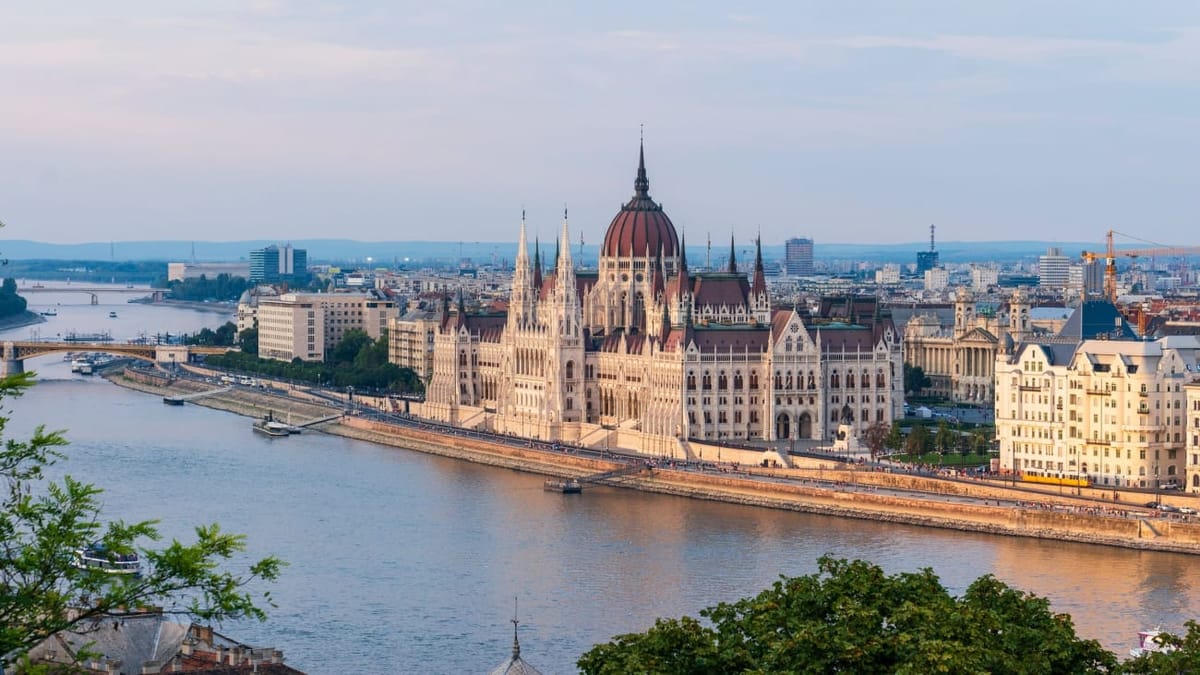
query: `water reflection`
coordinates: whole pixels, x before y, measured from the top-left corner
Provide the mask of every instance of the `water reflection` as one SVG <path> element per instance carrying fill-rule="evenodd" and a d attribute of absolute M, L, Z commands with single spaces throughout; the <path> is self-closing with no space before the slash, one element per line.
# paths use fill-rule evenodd
<path fill-rule="evenodd" d="M 758 593 L 779 576 L 811 573 L 822 554 L 871 560 L 893 573 L 931 566 L 956 593 L 981 574 L 992 573 L 1008 583 L 1051 599 L 1056 610 L 1073 614 L 1078 630 L 1124 655 L 1139 627 L 1157 625 L 1177 629 L 1200 599 L 1189 572 L 1195 557 L 938 530 L 753 508 L 599 487 L 578 496 L 544 492 L 538 476 L 391 449 L 314 433 L 274 440 L 250 433 L 247 419 L 194 406 L 168 407 L 151 397 L 66 373 L 13 402 L 12 436 L 26 435 L 36 423 L 69 428 L 71 461 L 60 469 L 105 486 L 106 515 L 128 519 L 161 518 L 164 533 L 184 538 L 195 524 L 214 521 L 249 535 L 253 556 L 276 552 L 291 563 L 273 593 L 279 605 L 267 623 L 226 625 L 224 631 L 251 642 L 282 647 L 294 665 L 311 673 L 410 671 L 436 664 L 435 672 L 485 672 L 508 654 L 513 596 L 520 596 L 523 653 L 545 672 L 572 672 L 579 653 L 615 634 L 646 629 L 660 616 L 694 615 L 705 606 Z"/>

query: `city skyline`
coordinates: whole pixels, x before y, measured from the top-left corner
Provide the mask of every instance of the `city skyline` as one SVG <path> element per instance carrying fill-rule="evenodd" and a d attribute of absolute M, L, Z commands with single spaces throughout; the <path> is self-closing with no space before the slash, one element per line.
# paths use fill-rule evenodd
<path fill-rule="evenodd" d="M 512 228 L 524 206 L 536 222 L 551 223 L 567 202 L 573 230 L 595 245 L 632 185 L 640 124 L 644 124 L 650 191 L 684 232 L 711 233 L 714 242 L 761 232 L 765 244 L 806 236 L 823 243 L 915 243 L 935 223 L 939 241 L 1037 240 L 1098 242 L 1109 227 L 1160 242 L 1186 244 L 1195 201 L 1188 176 L 1196 149 L 1195 62 L 1200 53 L 1200 8 L 1083 3 L 970 6 L 939 2 L 849 9 L 805 4 L 739 8 L 617 4 L 583 8 L 456 4 L 400 8 L 387 3 L 261 2 L 244 3 L 116 3 L 97 8 L 54 4 L 0 9 L 9 36 L 0 42 L 0 83 L 9 93 L 0 114 L 0 217 L 10 238 L 62 243 L 167 239 L 314 239 L 333 235 L 368 241 L 428 239 L 487 241 Z"/>

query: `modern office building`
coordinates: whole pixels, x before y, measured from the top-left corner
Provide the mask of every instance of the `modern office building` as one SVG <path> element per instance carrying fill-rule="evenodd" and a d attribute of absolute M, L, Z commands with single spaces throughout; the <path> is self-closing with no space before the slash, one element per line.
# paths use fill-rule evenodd
<path fill-rule="evenodd" d="M 308 280 L 307 261 L 307 253 L 305 249 L 298 249 L 289 245 L 279 246 L 273 245 L 260 249 L 250 251 L 249 282 L 270 284 L 277 283 L 303 283 Z"/>
<path fill-rule="evenodd" d="M 785 268 L 788 276 L 810 276 L 814 274 L 813 250 L 813 240 L 809 238 L 793 238 L 787 240 L 785 244 Z"/>
<path fill-rule="evenodd" d="M 333 349 L 344 338 L 347 331 L 354 329 L 361 330 L 375 340 L 386 334 L 390 320 L 399 316 L 396 302 L 374 293 L 286 293 L 275 297 L 259 297 L 257 304 L 259 355 L 265 358 L 288 360 L 299 357 L 303 360 L 323 360 L 327 351 Z"/>
<path fill-rule="evenodd" d="M 240 277 L 244 279 L 249 279 L 250 271 L 250 263 L 244 262 L 168 262 L 168 281 L 180 281 L 191 278 L 198 278 L 202 276 L 213 280 L 222 274 L 227 274 L 231 277 Z"/>
<path fill-rule="evenodd" d="M 1068 285 L 1070 274 L 1070 258 L 1063 255 L 1059 247 L 1050 247 L 1045 255 L 1039 256 L 1038 269 L 1040 287 L 1047 288 L 1060 292 Z"/>

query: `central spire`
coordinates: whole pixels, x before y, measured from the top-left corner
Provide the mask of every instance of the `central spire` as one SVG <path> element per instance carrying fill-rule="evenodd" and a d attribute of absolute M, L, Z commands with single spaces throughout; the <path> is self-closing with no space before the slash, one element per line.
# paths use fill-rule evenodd
<path fill-rule="evenodd" d="M 634 186 L 636 197 L 649 198 L 648 189 L 648 181 L 644 159 L 644 139 L 640 139 L 639 144 L 639 164 Z"/>

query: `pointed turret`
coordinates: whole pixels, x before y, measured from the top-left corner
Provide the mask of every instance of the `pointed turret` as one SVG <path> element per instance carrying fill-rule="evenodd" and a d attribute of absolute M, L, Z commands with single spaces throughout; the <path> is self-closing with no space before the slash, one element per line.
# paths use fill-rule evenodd
<path fill-rule="evenodd" d="M 728 272 L 733 273 L 737 273 L 737 267 L 735 249 L 734 238 L 731 233 L 731 241 L 728 265 Z"/>
<path fill-rule="evenodd" d="M 767 289 L 765 279 L 765 273 L 763 265 L 761 247 L 761 237 L 756 237 L 756 254 L 752 292 L 755 297 L 767 293 Z"/>
<path fill-rule="evenodd" d="M 509 312 L 509 323 L 515 325 L 523 325 L 527 323 L 533 310 L 534 295 L 531 291 L 533 283 L 538 275 L 531 275 L 530 264 L 527 248 L 527 241 L 525 212 L 523 208 L 515 266 Z"/>
<path fill-rule="evenodd" d="M 678 284 L 678 292 L 681 298 L 690 290 L 690 281 L 688 273 L 686 254 L 686 234 L 681 237 L 679 261 Z"/>
<path fill-rule="evenodd" d="M 456 317 L 455 323 L 456 327 L 460 327 L 466 325 L 466 311 L 464 295 L 462 288 L 460 286 L 458 290 Z"/>
<path fill-rule="evenodd" d="M 655 299 L 661 298 L 664 290 L 665 284 L 663 266 L 664 266 L 662 245 L 660 244 L 654 260 L 653 266 L 651 294 Z"/>
<path fill-rule="evenodd" d="M 537 297 L 543 282 L 543 268 L 540 257 L 540 241 L 535 237 L 535 251 L 533 267 L 533 274 L 532 287 L 534 290 L 534 297 Z"/>
<path fill-rule="evenodd" d="M 649 199 L 648 189 L 649 185 L 645 166 L 644 155 L 644 140 L 639 140 L 639 164 L 634 184 L 636 197 Z"/>

